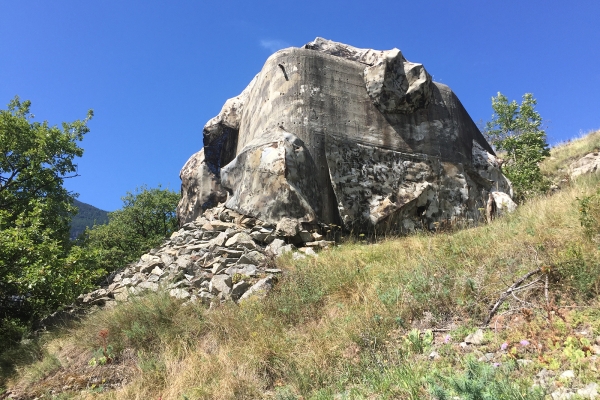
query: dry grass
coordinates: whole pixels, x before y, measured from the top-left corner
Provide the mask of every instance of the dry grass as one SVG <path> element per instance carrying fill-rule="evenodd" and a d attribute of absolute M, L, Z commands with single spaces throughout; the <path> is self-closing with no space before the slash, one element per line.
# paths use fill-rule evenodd
<path fill-rule="evenodd" d="M 555 179 L 563 177 L 567 175 L 567 168 L 571 163 L 595 150 L 600 148 L 600 130 L 590 132 L 578 138 L 558 144 L 551 149 L 551 156 L 541 164 L 542 173 L 547 176 Z"/>
<path fill-rule="evenodd" d="M 294 261 L 289 257 L 278 262 L 285 273 L 267 300 L 225 305 L 211 312 L 193 306 L 182 307 L 164 295 L 152 295 L 110 310 L 96 312 L 68 332 L 74 340 L 61 336 L 46 347 L 46 353 L 61 363 L 45 375 L 54 376 L 66 368 L 57 348 L 70 346 L 72 352 L 91 352 L 98 347 L 97 334 L 102 329 L 110 329 L 109 341 L 118 355 L 114 363 L 122 362 L 123 354 L 130 354 L 136 367 L 123 374 L 127 385 L 110 390 L 65 391 L 64 398 L 125 399 L 281 399 L 384 398 L 416 399 L 429 398 L 430 379 L 461 369 L 466 355 L 456 343 L 484 321 L 499 294 L 525 273 L 546 266 L 550 271 L 549 293 L 556 315 L 551 322 L 543 291 L 530 289 L 519 294 L 528 307 L 510 297 L 494 320 L 481 352 L 496 351 L 504 340 L 513 344 L 526 337 L 541 346 L 534 351 L 518 349 L 501 357 L 533 359 L 531 367 L 515 369 L 505 385 L 531 386 L 531 377 L 541 368 L 570 368 L 577 364 L 582 383 L 589 378 L 592 366 L 563 355 L 566 337 L 582 327 L 600 335 L 600 313 L 594 313 L 595 299 L 600 292 L 600 248 L 585 237 L 580 225 L 576 198 L 593 193 L 599 186 L 598 177 L 583 178 L 572 186 L 549 197 L 534 198 L 511 215 L 481 227 L 450 233 L 392 238 L 376 244 L 349 242 L 320 254 L 317 259 Z M 451 343 L 442 344 L 442 333 L 434 335 L 434 343 L 411 343 L 424 337 L 422 331 L 432 328 L 450 328 Z M 28 367 L 13 382 L 13 386 L 41 390 L 29 377 L 33 367 Z M 428 361 L 426 351 L 434 346 L 441 355 L 441 361 Z M 575 153 L 563 151 L 560 156 L 564 161 Z M 100 372 L 109 366 L 94 366 Z M 38 377 L 39 386 L 48 381 Z"/>

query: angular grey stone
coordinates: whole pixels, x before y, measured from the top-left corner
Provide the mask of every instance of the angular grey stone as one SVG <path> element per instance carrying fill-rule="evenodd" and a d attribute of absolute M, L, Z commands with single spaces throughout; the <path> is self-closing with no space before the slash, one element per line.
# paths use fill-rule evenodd
<path fill-rule="evenodd" d="M 149 254 L 146 254 L 142 255 L 140 260 L 145 266 L 153 268 L 155 266 L 157 266 L 163 264 L 163 263 L 160 257 L 154 256 Z"/>
<path fill-rule="evenodd" d="M 151 274 L 146 281 L 149 282 L 158 282 L 160 280 L 160 276 Z"/>
<path fill-rule="evenodd" d="M 297 220 L 285 217 L 278 222 L 275 232 L 275 235 L 279 236 L 292 237 L 296 236 L 299 231 L 299 224 Z"/>
<path fill-rule="evenodd" d="M 242 302 L 252 297 L 256 297 L 261 298 L 266 296 L 269 291 L 273 288 L 274 283 L 274 279 L 272 275 L 262 279 L 257 282 L 251 287 L 240 297 L 239 302 Z"/>
<path fill-rule="evenodd" d="M 207 305 L 211 303 L 212 299 L 214 299 L 215 296 L 212 294 L 208 292 L 200 292 L 198 295 L 199 299 L 201 300 L 203 304 Z"/>
<path fill-rule="evenodd" d="M 299 260 L 306 259 L 307 256 L 306 255 L 301 253 L 296 252 L 292 254 L 292 259 L 295 260 Z"/>
<path fill-rule="evenodd" d="M 281 273 L 282 271 L 281 269 L 275 268 L 268 268 L 264 270 L 266 271 L 264 272 L 268 273 L 273 274 Z"/>
<path fill-rule="evenodd" d="M 408 62 L 397 48 L 385 52 L 373 65 L 365 68 L 364 77 L 367 91 L 375 106 L 383 113 L 401 113 L 410 114 L 416 110 L 425 108 L 430 102 L 433 96 L 432 77 L 427 73 L 422 65 Z"/>
<path fill-rule="evenodd" d="M 216 275 L 222 272 L 225 268 L 225 264 L 223 263 L 218 262 L 213 264 L 211 272 L 215 275 Z"/>
<path fill-rule="evenodd" d="M 206 240 L 209 241 L 212 239 L 213 239 L 219 235 L 221 233 L 218 231 L 204 231 L 202 235 L 202 240 Z"/>
<path fill-rule="evenodd" d="M 271 234 L 269 233 L 264 233 L 257 231 L 250 233 L 251 238 L 255 241 L 260 242 L 264 242 L 266 238 Z"/>
<path fill-rule="evenodd" d="M 482 330 L 478 329 L 477 331 L 473 333 L 468 335 L 465 339 L 464 342 L 468 344 L 479 345 L 483 344 L 482 343 L 484 338 L 484 334 Z"/>
<path fill-rule="evenodd" d="M 174 262 L 174 257 L 171 255 L 164 253 L 163 252 L 160 256 L 161 259 L 165 267 L 168 267 L 170 264 Z"/>
<path fill-rule="evenodd" d="M 258 271 L 256 266 L 248 264 L 240 264 L 233 266 L 226 269 L 225 272 L 227 275 L 234 276 L 235 274 L 239 274 L 248 277 L 252 277 L 258 275 Z"/>
<path fill-rule="evenodd" d="M 214 251 L 218 253 L 224 255 L 229 258 L 237 258 L 241 257 L 244 253 L 245 252 L 244 250 L 240 250 L 227 248 L 220 248 L 217 252 L 216 250 Z"/>
<path fill-rule="evenodd" d="M 157 291 L 158 289 L 159 288 L 157 283 L 145 281 L 146 282 L 142 282 L 137 285 L 137 288 L 144 289 L 152 291 Z"/>
<path fill-rule="evenodd" d="M 213 294 L 223 293 L 223 294 L 227 295 L 231 292 L 231 288 L 232 284 L 231 277 L 227 275 L 217 275 L 212 278 L 210 282 L 209 291 Z"/>
<path fill-rule="evenodd" d="M 152 276 L 153 275 L 161 276 L 164 272 L 161 268 L 157 266 L 151 272 Z"/>
<path fill-rule="evenodd" d="M 196 288 L 200 289 L 204 287 L 208 288 L 209 282 L 206 277 L 194 277 L 190 282 L 191 286 Z"/>
<path fill-rule="evenodd" d="M 233 285 L 231 292 L 231 296 L 233 300 L 238 300 L 246 291 L 250 286 L 250 284 L 243 280 Z"/>
<path fill-rule="evenodd" d="M 210 225 L 212 226 L 213 230 L 225 232 L 226 230 L 235 226 L 234 224 L 226 222 L 218 221 L 210 221 Z"/>
<path fill-rule="evenodd" d="M 515 211 L 517 207 L 517 205 L 511 198 L 508 194 L 501 192 L 493 191 L 491 193 L 493 197 L 496 204 L 498 214 L 501 215 L 508 213 L 511 213 Z"/>
<path fill-rule="evenodd" d="M 588 154 L 582 158 L 570 164 L 569 169 L 571 180 L 583 174 L 600 173 L 600 153 L 596 151 Z"/>
<path fill-rule="evenodd" d="M 261 252 L 257 251 L 252 251 L 241 256 L 238 262 L 238 264 L 250 264 L 258 266 L 265 262 L 266 258 Z"/>
<path fill-rule="evenodd" d="M 335 242 L 331 241 L 328 241 L 323 240 L 319 241 L 316 241 L 308 243 L 306 243 L 306 246 L 309 247 L 317 248 L 326 249 L 335 245 Z"/>
<path fill-rule="evenodd" d="M 217 236 L 209 241 L 211 247 L 214 246 L 223 246 L 227 240 L 228 236 L 226 233 L 222 232 Z"/>
<path fill-rule="evenodd" d="M 191 287 L 192 285 L 190 281 L 184 280 L 186 279 L 175 282 L 174 282 L 169 285 L 168 284 L 168 288 L 176 288 L 187 287 Z"/>
<path fill-rule="evenodd" d="M 244 232 L 239 232 L 232 236 L 225 244 L 226 247 L 241 246 L 250 249 L 255 249 L 256 245 L 250 235 Z"/>
<path fill-rule="evenodd" d="M 184 299 L 190 297 L 190 293 L 187 290 L 179 288 L 175 288 L 170 290 L 169 295 L 178 299 Z"/>
<path fill-rule="evenodd" d="M 300 251 L 308 256 L 317 257 L 318 257 L 317 253 L 310 247 L 304 247 L 299 249 L 299 251 Z"/>
<path fill-rule="evenodd" d="M 313 238 L 312 241 L 320 241 L 324 239 L 324 236 L 318 233 L 314 232 L 315 233 L 312 233 Z"/>
<path fill-rule="evenodd" d="M 278 255 L 281 248 L 286 245 L 285 241 L 284 241 L 280 239 L 274 239 L 267 247 L 267 251 L 275 255 Z"/>
<path fill-rule="evenodd" d="M 225 258 L 223 261 L 223 263 L 227 266 L 237 263 L 239 259 L 237 258 Z"/>
<path fill-rule="evenodd" d="M 184 269 L 184 270 L 191 266 L 191 264 L 193 264 L 189 255 L 183 255 L 178 257 L 174 264 L 180 269 Z"/>

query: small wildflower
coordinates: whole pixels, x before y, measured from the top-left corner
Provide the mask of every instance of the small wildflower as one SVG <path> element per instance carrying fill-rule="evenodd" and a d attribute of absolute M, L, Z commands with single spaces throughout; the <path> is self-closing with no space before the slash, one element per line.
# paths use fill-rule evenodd
<path fill-rule="evenodd" d="M 508 343 L 506 342 L 504 342 L 500 347 L 501 350 L 503 351 L 507 349 L 508 347 Z"/>
<path fill-rule="evenodd" d="M 498 362 L 496 362 L 492 364 L 494 368 L 496 368 L 500 366 L 500 363 Z"/>
<path fill-rule="evenodd" d="M 524 339 L 520 341 L 521 346 L 525 347 L 529 345 L 531 343 L 528 340 Z"/>
<path fill-rule="evenodd" d="M 451 338 L 451 336 L 449 335 L 445 335 L 444 339 L 444 343 L 446 344 L 450 342 Z"/>

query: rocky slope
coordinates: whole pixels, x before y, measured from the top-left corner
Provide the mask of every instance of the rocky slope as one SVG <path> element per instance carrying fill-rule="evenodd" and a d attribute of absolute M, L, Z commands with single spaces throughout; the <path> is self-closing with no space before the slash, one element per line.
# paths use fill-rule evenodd
<path fill-rule="evenodd" d="M 104 287 L 79 297 L 79 302 L 85 305 L 113 306 L 120 301 L 126 301 L 129 296 L 148 291 L 167 290 L 171 296 L 193 303 L 198 301 L 210 306 L 229 300 L 240 302 L 252 296 L 264 296 L 272 287 L 280 270 L 274 267 L 274 258 L 298 248 L 293 257 L 317 256 L 315 251 L 335 245 L 333 241 L 326 241 L 318 231 L 331 230 L 324 226 L 311 232 L 305 230 L 295 221 L 285 218 L 276 225 L 263 222 L 251 217 L 246 217 L 224 207 L 220 206 L 208 210 L 194 221 L 186 224 L 159 247 L 142 256 L 140 260 L 110 275 Z"/>

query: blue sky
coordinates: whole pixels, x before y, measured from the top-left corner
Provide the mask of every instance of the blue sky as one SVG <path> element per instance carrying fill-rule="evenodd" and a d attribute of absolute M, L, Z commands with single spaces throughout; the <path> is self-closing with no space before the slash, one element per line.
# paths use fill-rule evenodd
<path fill-rule="evenodd" d="M 409 61 L 422 63 L 435 80 L 451 86 L 475 121 L 491 119 L 491 99 L 498 91 L 518 101 L 525 92 L 532 92 L 538 101 L 538 110 L 544 119 L 550 143 L 557 143 L 600 127 L 600 1 L 457 0 L 423 1 L 223 1 L 162 1 L 0 0 L 0 105 L 3 109 L 15 95 L 32 101 L 32 114 L 53 124 L 84 118 L 88 109 L 94 109 L 95 117 L 89 124 L 91 131 L 81 144 L 86 153 L 78 162 L 80 176 L 65 182 L 68 189 L 80 194 L 80 200 L 106 210 L 121 208 L 121 196 L 143 184 L 179 190 L 179 171 L 187 159 L 202 147 L 202 126 L 218 113 L 225 100 L 241 92 L 273 51 L 290 46 L 300 46 L 319 36 L 357 46 L 379 49 L 399 48 Z"/>

